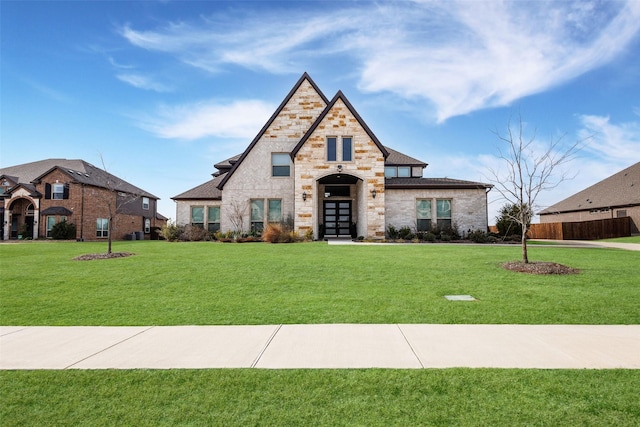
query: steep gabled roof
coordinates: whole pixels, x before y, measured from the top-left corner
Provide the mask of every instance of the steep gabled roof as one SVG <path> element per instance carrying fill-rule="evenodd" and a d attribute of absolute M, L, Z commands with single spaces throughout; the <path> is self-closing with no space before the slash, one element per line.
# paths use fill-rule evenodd
<path fill-rule="evenodd" d="M 415 166 L 426 167 L 428 164 L 404 154 L 392 149 L 388 147 L 385 147 L 389 153 L 389 155 L 385 161 L 385 165 L 392 166 Z"/>
<path fill-rule="evenodd" d="M 4 168 L 0 171 L 1 175 L 13 176 L 17 177 L 18 181 L 25 186 L 34 183 L 38 183 L 45 176 L 54 170 L 57 169 L 69 176 L 74 181 L 80 183 L 103 188 L 113 188 L 115 190 L 157 199 L 158 197 L 139 188 L 83 160 L 77 159 L 70 160 L 66 159 L 47 159 L 43 160 Z"/>
<path fill-rule="evenodd" d="M 222 197 L 222 191 L 218 187 L 225 175 L 221 175 L 215 177 L 215 178 L 171 198 L 173 200 L 220 200 Z"/>
<path fill-rule="evenodd" d="M 342 91 L 338 91 L 334 97 L 329 103 L 297 145 L 294 148 L 291 153 L 291 157 L 295 162 L 295 156 L 305 143 L 336 103 L 339 99 L 342 101 L 371 139 L 381 151 L 385 159 L 390 155 L 387 149 L 383 146 L 375 135 L 367 125 L 348 100 Z"/>
<path fill-rule="evenodd" d="M 224 177 L 217 187 L 221 190 L 222 189 L 229 178 L 230 178 L 250 152 L 255 146 L 261 138 L 291 99 L 305 81 L 308 81 L 309 83 L 325 103 L 328 103 L 329 101 L 309 75 L 305 72 L 291 90 L 270 118 L 252 141 L 247 148 L 232 166 L 230 170 Z"/>
<path fill-rule="evenodd" d="M 585 189 L 547 208 L 540 212 L 541 215 L 597 209 L 640 205 L 640 162 L 631 166 Z"/>
<path fill-rule="evenodd" d="M 446 178 L 385 178 L 385 188 L 390 189 L 490 189 L 494 185 L 478 182 L 461 180 Z"/>

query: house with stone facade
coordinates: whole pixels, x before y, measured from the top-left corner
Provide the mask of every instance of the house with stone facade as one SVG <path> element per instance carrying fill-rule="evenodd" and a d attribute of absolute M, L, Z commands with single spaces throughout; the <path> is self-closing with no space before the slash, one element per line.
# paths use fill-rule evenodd
<path fill-rule="evenodd" d="M 3 239 L 33 238 L 43 238 L 50 237 L 53 226 L 63 220 L 76 225 L 76 238 L 82 240 L 94 240 L 107 239 L 111 232 L 113 239 L 131 238 L 134 233 L 139 238 L 157 238 L 157 233 L 152 232 L 166 224 L 167 219 L 157 212 L 157 197 L 83 160 L 47 159 L 0 169 L 0 212 L 3 218 L 1 235 Z M 113 224 L 109 222 L 110 210 L 115 214 Z"/>
<path fill-rule="evenodd" d="M 615 218 L 630 217 L 630 231 L 634 234 L 640 233 L 640 161 L 619 172 L 539 212 L 540 223 L 567 222 L 577 222 Z"/>
<path fill-rule="evenodd" d="M 332 236 L 363 236 L 369 238 L 384 238 L 387 228 L 407 226 L 419 231 L 456 226 L 460 231 L 487 230 L 487 193 L 492 185 L 448 178 L 427 178 L 422 176 L 428 164 L 383 145 L 340 90 L 331 100 L 326 97 L 306 72 L 298 81 L 243 153 L 215 164 L 213 179 L 171 198 L 176 202 L 176 221 L 178 225 L 192 224 L 213 231 L 260 231 L 270 222 L 289 222 L 300 235 L 313 235 L 315 239 Z"/>

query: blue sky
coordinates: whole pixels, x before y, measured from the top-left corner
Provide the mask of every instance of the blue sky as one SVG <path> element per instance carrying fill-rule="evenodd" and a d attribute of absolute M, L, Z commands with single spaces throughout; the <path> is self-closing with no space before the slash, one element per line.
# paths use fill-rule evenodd
<path fill-rule="evenodd" d="M 640 160 L 640 0 L 622 1 L 460 1 L 284 1 L 192 1 L 0 2 L 1 66 L 0 168 L 47 158 L 80 158 L 100 167 L 102 157 L 109 171 L 160 197 L 159 212 L 175 219 L 175 207 L 171 197 L 209 180 L 215 163 L 242 152 L 305 70 L 329 98 L 341 89 L 380 140 L 388 146 L 429 163 L 425 177 L 444 177 L 489 182 L 489 168 L 499 167 L 498 148 L 505 148 L 492 131 L 505 131 L 510 118 L 521 115 L 526 137 L 534 135 L 541 146 L 561 137 L 568 144 L 588 137 L 577 157 L 564 168 L 575 178 L 538 197 L 542 209 Z M 490 194 L 490 224 L 502 202 L 494 190 Z"/>

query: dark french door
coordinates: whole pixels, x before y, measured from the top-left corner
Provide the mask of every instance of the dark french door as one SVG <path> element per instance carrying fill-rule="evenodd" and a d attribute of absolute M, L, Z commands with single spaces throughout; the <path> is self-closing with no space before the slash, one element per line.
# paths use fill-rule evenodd
<path fill-rule="evenodd" d="M 350 236 L 350 227 L 352 219 L 351 201 L 324 201 L 323 212 L 325 231 L 325 236 Z"/>

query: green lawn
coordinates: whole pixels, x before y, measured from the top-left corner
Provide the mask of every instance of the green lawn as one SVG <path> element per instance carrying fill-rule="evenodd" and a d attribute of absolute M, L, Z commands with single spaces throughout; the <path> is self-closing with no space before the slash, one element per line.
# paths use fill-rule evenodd
<path fill-rule="evenodd" d="M 604 239 L 602 240 L 612 242 L 627 243 L 636 243 L 640 244 L 640 236 L 632 236 L 628 237 L 625 237 L 609 239 Z"/>
<path fill-rule="evenodd" d="M 559 262 L 582 270 L 578 276 L 530 276 L 501 269 L 501 262 L 520 258 L 520 246 L 401 245 L 393 246 L 329 246 L 323 243 L 285 245 L 145 242 L 116 242 L 113 250 L 135 252 L 134 257 L 93 261 L 71 261 L 77 255 L 105 251 L 106 244 L 41 242 L 0 245 L 0 316 L 2 325 L 149 325 L 323 323 L 553 323 L 638 324 L 640 319 L 639 252 L 603 249 L 573 249 L 539 246 L 530 248 L 530 259 Z M 640 417 L 640 404 L 637 398 L 640 370 L 514 370 L 510 369 L 342 370 L 211 370 L 0 371 L 0 418 L 2 426 L 119 425 L 151 426 L 168 425 L 236 426 L 259 425 L 359 425 L 366 426 L 461 425 L 551 425 L 636 426 Z M 442 296 L 449 294 L 473 294 L 478 302 L 448 302 Z"/>
<path fill-rule="evenodd" d="M 257 370 L 17 371 L 0 373 L 2 402 L 0 413 L 3 427 L 16 426 L 106 425 L 149 426 L 197 425 L 202 426 L 410 426 L 425 425 L 448 426 L 637 426 L 640 419 L 640 401 L 637 396 L 640 371 L 624 370 L 511 370 L 469 369 L 427 370 L 373 370 Z"/>
<path fill-rule="evenodd" d="M 362 245 L 330 246 L 322 242 L 299 244 L 265 244 L 179 243 L 135 241 L 115 243 L 114 250 L 134 252 L 135 256 L 111 260 L 73 261 L 74 256 L 106 250 L 105 243 L 38 242 L 0 245 L 2 284 L 0 288 L 1 325 L 161 325 L 335 323 L 515 323 L 540 324 L 640 324 L 640 293 L 637 286 L 640 281 L 640 253 L 613 249 L 579 249 L 530 246 L 530 260 L 558 262 L 580 269 L 582 274 L 559 276 L 535 276 L 503 270 L 501 262 L 520 258 L 520 247 L 448 245 L 438 244 L 408 245 Z M 479 302 L 449 302 L 442 297 L 449 294 L 472 294 Z"/>

